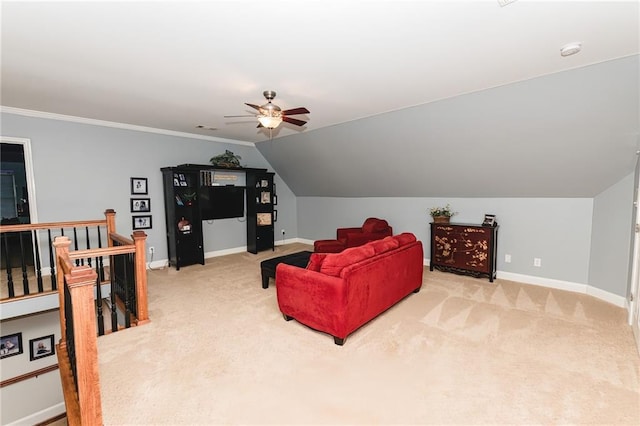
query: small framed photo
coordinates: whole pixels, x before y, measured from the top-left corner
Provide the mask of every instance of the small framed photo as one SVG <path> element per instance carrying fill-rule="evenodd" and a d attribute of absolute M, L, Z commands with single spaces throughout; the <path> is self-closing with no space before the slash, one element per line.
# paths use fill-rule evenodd
<path fill-rule="evenodd" d="M 262 192 L 261 195 L 261 203 L 264 204 L 269 204 L 271 201 L 271 196 L 270 192 Z"/>
<path fill-rule="evenodd" d="M 262 226 L 271 225 L 272 223 L 272 218 L 270 213 L 257 213 L 257 224 L 258 226 Z"/>
<path fill-rule="evenodd" d="M 50 356 L 55 354 L 54 335 L 52 335 L 40 337 L 41 338 L 32 339 L 29 341 L 30 357 L 30 361 Z"/>
<path fill-rule="evenodd" d="M 131 198 L 130 202 L 130 206 L 131 212 L 149 212 L 151 211 L 150 204 L 150 199 L 148 198 Z"/>
<path fill-rule="evenodd" d="M 261 186 L 266 188 L 267 186 L 268 188 L 268 180 L 264 179 L 262 180 L 261 181 Z"/>
<path fill-rule="evenodd" d="M 133 177 L 131 179 L 131 194 L 144 194 L 142 195 L 148 194 L 147 182 L 147 178 Z"/>
<path fill-rule="evenodd" d="M 133 216 L 132 219 L 132 227 L 134 230 L 145 229 L 151 229 L 152 227 L 152 216 L 150 215 L 146 215 L 142 216 Z"/>
<path fill-rule="evenodd" d="M 495 215 L 493 214 L 485 214 L 484 220 L 482 224 L 484 226 L 492 226 L 490 227 L 496 226 Z"/>
<path fill-rule="evenodd" d="M 0 359 L 5 358 L 23 353 L 22 338 L 22 333 L 17 333 L 13 334 L 7 335 L 0 337 Z"/>

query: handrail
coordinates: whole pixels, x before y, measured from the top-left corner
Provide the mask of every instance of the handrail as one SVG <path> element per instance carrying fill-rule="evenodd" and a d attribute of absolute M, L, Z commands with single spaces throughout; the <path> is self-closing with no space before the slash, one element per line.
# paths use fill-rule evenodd
<path fill-rule="evenodd" d="M 26 224 L 0 225 L 1 247 L 7 268 L 3 273 L 7 277 L 2 283 L 2 297 L 0 303 L 15 301 L 28 296 L 45 294 L 50 290 L 56 291 L 58 282 L 56 278 L 55 261 L 53 254 L 53 240 L 56 235 L 69 235 L 73 241 L 73 248 L 79 252 L 73 256 L 77 264 L 92 263 L 92 257 L 78 257 L 83 255 L 96 254 L 96 260 L 100 268 L 99 274 L 101 278 L 105 276 L 102 259 L 99 253 L 83 251 L 82 249 L 109 247 L 114 245 L 110 238 L 115 237 L 119 240 L 125 238 L 116 234 L 115 223 L 115 212 L 112 208 L 104 211 L 105 219 L 93 220 L 67 221 Z M 133 241 L 129 240 L 128 245 L 134 245 Z"/>
<path fill-rule="evenodd" d="M 35 230 L 39 230 L 55 228 L 66 228 L 84 226 L 101 226 L 107 225 L 107 220 L 104 219 L 100 220 L 78 221 L 52 222 L 29 224 L 0 225 L 0 233 L 11 232 L 21 232 Z"/>
<path fill-rule="evenodd" d="M 42 368 L 17 376 L 10 378 L 0 382 L 0 388 L 7 386 L 42 375 L 55 370 L 59 369 L 59 367 L 56 363 L 47 367 Z"/>
<path fill-rule="evenodd" d="M 71 243 L 68 237 L 57 237 L 54 243 L 56 247 L 56 256 L 60 270 L 60 276 L 65 276 L 61 293 L 65 293 L 64 302 L 60 310 L 65 312 L 65 318 L 61 325 L 63 338 L 58 345 L 58 359 L 61 371 L 61 377 L 65 390 L 64 395 L 69 425 L 102 425 L 102 411 L 100 390 L 96 332 L 97 324 L 94 307 L 94 287 L 98 274 L 89 266 L 74 266 L 69 256 L 68 248 Z M 75 388 L 75 392 L 68 391 Z"/>

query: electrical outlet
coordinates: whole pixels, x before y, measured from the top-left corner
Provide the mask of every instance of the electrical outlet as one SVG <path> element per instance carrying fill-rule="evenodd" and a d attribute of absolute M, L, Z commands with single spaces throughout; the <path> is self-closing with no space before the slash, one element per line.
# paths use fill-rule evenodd
<path fill-rule="evenodd" d="M 511 255 L 509 254 L 505 254 L 505 263 L 511 263 Z"/>
<path fill-rule="evenodd" d="M 541 258 L 534 258 L 534 266 L 537 267 L 541 267 Z"/>
<path fill-rule="evenodd" d="M 282 229 L 281 231 L 282 235 L 285 235 L 285 229 Z"/>
<path fill-rule="evenodd" d="M 150 246 L 149 249 L 148 248 L 150 254 L 154 254 L 155 250 L 156 249 L 152 246 Z"/>

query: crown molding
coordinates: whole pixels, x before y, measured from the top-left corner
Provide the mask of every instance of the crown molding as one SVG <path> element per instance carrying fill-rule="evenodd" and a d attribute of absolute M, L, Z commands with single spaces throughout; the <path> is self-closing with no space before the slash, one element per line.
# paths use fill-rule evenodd
<path fill-rule="evenodd" d="M 63 121 L 99 126 L 115 128 L 136 131 L 195 139 L 246 146 L 255 146 L 256 143 L 196 134 L 142 126 L 123 123 L 100 120 L 60 114 L 10 107 L 0 105 L 0 112 L 10 114 Z"/>

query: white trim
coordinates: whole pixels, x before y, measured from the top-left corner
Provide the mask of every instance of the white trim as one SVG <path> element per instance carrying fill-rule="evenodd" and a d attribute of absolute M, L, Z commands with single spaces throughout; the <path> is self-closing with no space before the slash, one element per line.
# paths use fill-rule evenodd
<path fill-rule="evenodd" d="M 628 302 L 625 297 L 621 296 L 584 284 L 570 282 L 547 278 L 514 273 L 501 271 L 496 271 L 496 279 L 502 279 L 520 283 L 536 285 L 542 287 L 552 288 L 562 290 L 588 295 L 623 308 L 628 309 Z M 426 266 L 430 266 L 430 259 L 425 258 L 422 263 Z"/>
<path fill-rule="evenodd" d="M 620 307 L 626 307 L 626 300 L 624 297 L 584 284 L 570 282 L 546 278 L 513 273 L 509 272 L 497 271 L 497 278 L 514 281 L 526 284 L 533 284 L 538 286 L 551 288 L 589 295 Z"/>
<path fill-rule="evenodd" d="M 27 183 L 28 197 L 30 217 L 30 223 L 38 223 L 36 199 L 36 190 L 34 172 L 30 139 L 17 137 L 0 136 L 0 142 L 3 143 L 18 144 L 23 146 L 25 171 Z"/>
<path fill-rule="evenodd" d="M 204 254 L 205 259 L 233 254 L 241 253 L 247 251 L 247 246 L 241 246 L 241 247 L 219 250 L 208 252 Z M 308 240 L 297 238 L 290 238 L 292 239 L 287 239 L 283 242 L 275 242 L 276 247 L 277 246 L 294 243 L 303 243 L 313 245 L 313 240 Z M 167 260 L 159 261 L 157 262 L 166 265 Z"/>
<path fill-rule="evenodd" d="M 4 106 L 0 106 L 0 112 L 10 114 L 63 121 L 92 125 L 122 129 L 173 136 L 204 140 L 247 146 L 255 146 L 256 143 L 209 136 L 149 127 L 87 118 L 25 109 Z"/>
<path fill-rule="evenodd" d="M 59 309 L 59 297 L 58 293 L 53 293 L 45 295 L 33 297 L 23 298 L 16 300 L 11 300 L 0 303 L 0 321 L 1 321 L 38 312 L 46 311 L 55 309 Z"/>
<path fill-rule="evenodd" d="M 49 420 L 61 414 L 66 413 L 65 403 L 63 402 L 57 404 L 39 411 L 17 420 L 11 423 L 8 423 L 7 426 L 30 425 L 39 424 Z"/>

